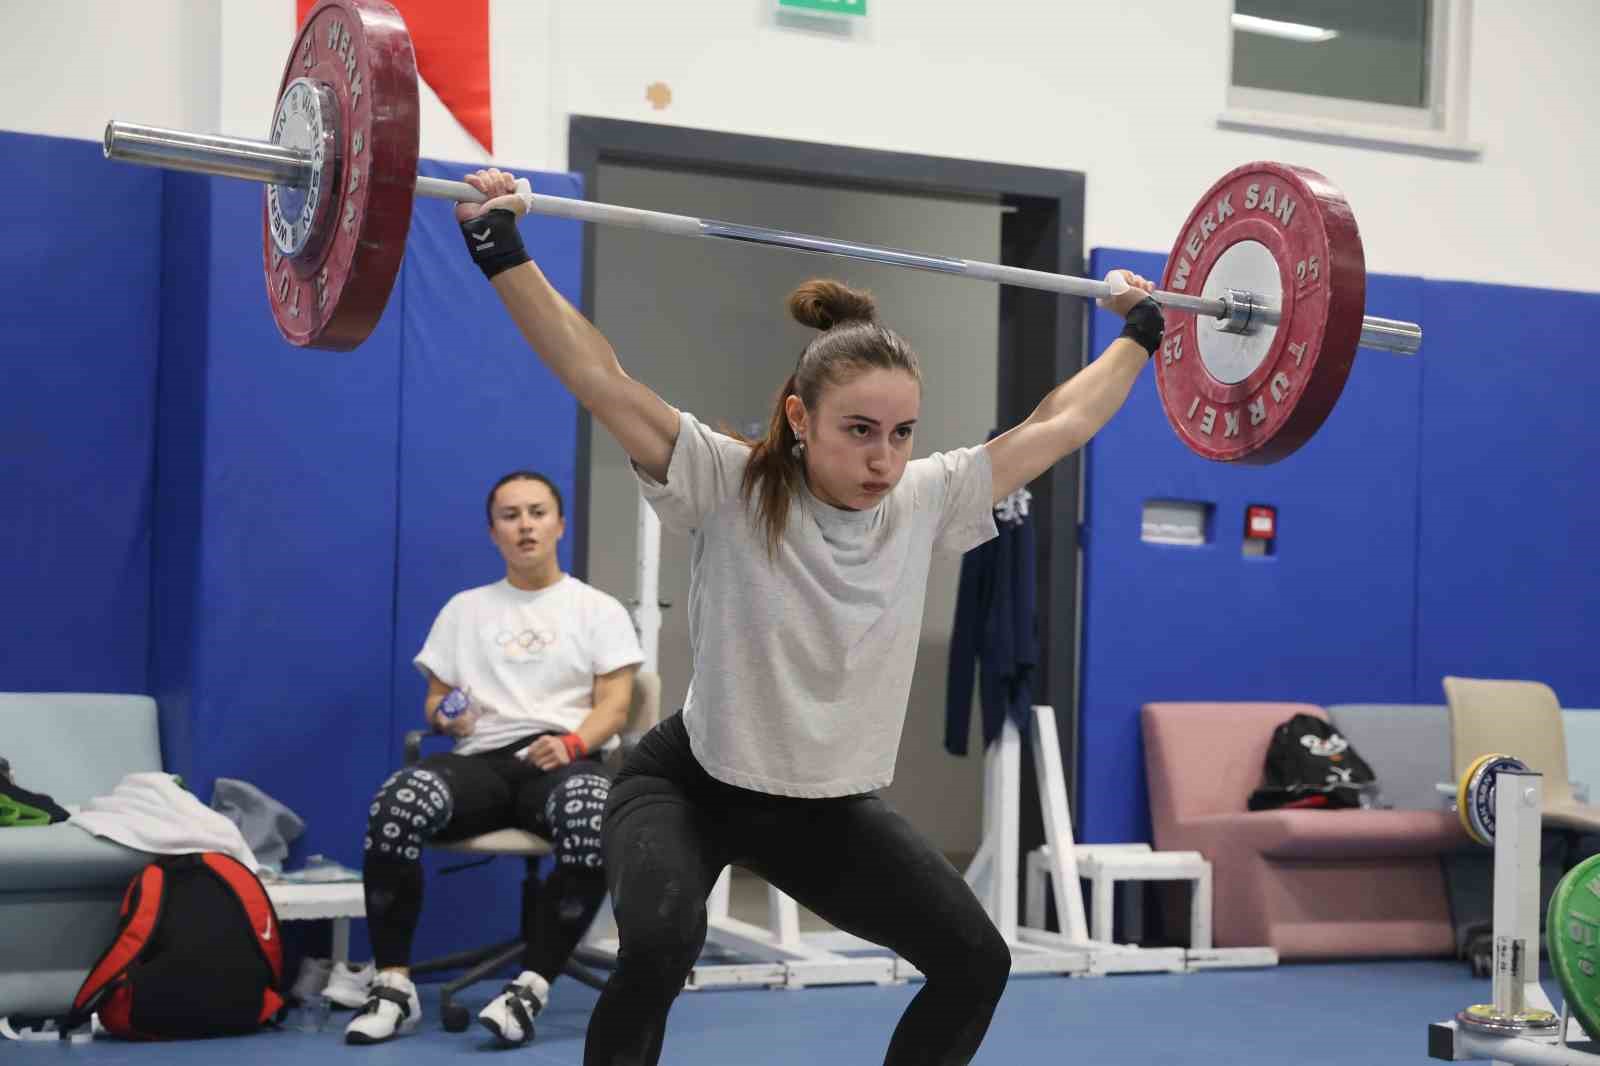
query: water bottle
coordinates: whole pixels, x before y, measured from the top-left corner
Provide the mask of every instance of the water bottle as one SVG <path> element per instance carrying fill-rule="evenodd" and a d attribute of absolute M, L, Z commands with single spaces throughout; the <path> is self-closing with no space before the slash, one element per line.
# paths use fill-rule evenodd
<path fill-rule="evenodd" d="M 446 731 L 446 724 L 464 719 L 469 725 L 475 722 L 480 712 L 467 690 L 457 688 L 451 690 L 440 702 L 437 708 L 440 731 Z"/>
<path fill-rule="evenodd" d="M 292 1008 L 287 1019 L 289 1027 L 299 1032 L 316 1033 L 324 1031 L 327 1027 L 331 1018 L 332 1002 L 324 995 L 319 994 L 310 997 Z"/>
<path fill-rule="evenodd" d="M 467 711 L 471 701 L 463 689 L 456 688 L 451 690 L 441 701 L 437 708 L 437 713 L 440 718 L 447 721 L 455 719 Z"/>

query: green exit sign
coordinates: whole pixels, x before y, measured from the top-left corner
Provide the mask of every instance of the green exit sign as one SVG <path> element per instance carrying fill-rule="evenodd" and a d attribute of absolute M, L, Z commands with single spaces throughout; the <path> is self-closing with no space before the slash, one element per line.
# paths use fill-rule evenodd
<path fill-rule="evenodd" d="M 867 0 L 777 0 L 777 6 L 780 11 L 818 15 L 847 16 L 865 16 L 867 12 Z"/>

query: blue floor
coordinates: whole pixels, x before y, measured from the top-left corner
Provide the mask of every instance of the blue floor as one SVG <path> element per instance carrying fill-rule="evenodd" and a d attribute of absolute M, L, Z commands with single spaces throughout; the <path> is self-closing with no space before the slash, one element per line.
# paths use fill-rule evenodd
<path fill-rule="evenodd" d="M 1129 1064 L 1191 1062 L 1233 1066 L 1415 1066 L 1426 1061 L 1426 1024 L 1489 997 L 1488 981 L 1472 979 L 1465 962 L 1405 961 L 1302 965 L 1181 975 L 1123 975 L 1094 979 L 1019 976 L 1010 983 L 976 1063 L 1000 1066 L 1035 1063 Z M 919 985 L 892 987 L 838 987 L 801 990 L 745 990 L 685 993 L 677 1002 L 669 1026 L 662 1066 L 847 1066 L 878 1063 L 899 1014 Z M 104 1040 L 72 1047 L 0 1042 L 0 1060 L 7 1066 L 25 1066 L 31 1060 L 102 1066 L 129 1063 L 181 1066 L 269 1066 L 365 1062 L 378 1066 L 411 1066 L 505 1054 L 533 1066 L 580 1066 L 584 1030 L 596 993 L 564 980 L 538 1022 L 538 1039 L 526 1048 L 500 1052 L 476 1023 L 468 1033 L 448 1034 L 438 1026 L 436 991 L 422 985 L 425 1021 L 418 1034 L 373 1047 L 346 1047 L 340 1037 L 349 1013 L 335 1013 L 325 1032 L 274 1031 L 242 1038 L 141 1045 Z M 487 983 L 464 1001 L 476 1007 L 496 989 Z"/>

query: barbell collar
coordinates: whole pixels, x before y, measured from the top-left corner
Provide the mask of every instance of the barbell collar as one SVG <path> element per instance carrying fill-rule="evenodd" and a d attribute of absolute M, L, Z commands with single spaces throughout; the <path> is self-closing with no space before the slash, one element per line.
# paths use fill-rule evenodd
<path fill-rule="evenodd" d="M 1263 319 L 1268 309 L 1257 296 L 1249 291 L 1230 288 L 1224 294 L 1223 301 L 1225 312 L 1220 318 L 1216 328 L 1222 332 L 1238 334 L 1251 334 Z"/>

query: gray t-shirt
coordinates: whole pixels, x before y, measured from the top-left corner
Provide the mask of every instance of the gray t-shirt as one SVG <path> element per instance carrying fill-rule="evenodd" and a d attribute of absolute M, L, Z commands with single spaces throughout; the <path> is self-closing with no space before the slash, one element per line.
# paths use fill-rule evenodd
<path fill-rule="evenodd" d="M 709 774 L 730 785 L 797 798 L 852 795 L 884 787 L 891 782 L 913 673 L 932 551 L 963 552 L 997 535 L 992 510 L 992 467 L 983 446 L 936 454 L 907 463 L 903 477 L 887 497 L 869 511 L 846 511 L 826 505 L 806 491 L 791 502 L 789 521 L 775 557 L 769 557 L 765 539 L 739 489 L 750 448 L 683 413 L 664 486 L 635 468 L 642 490 L 666 528 L 693 533 L 688 612 L 694 668 L 682 715 L 694 754 Z"/>

